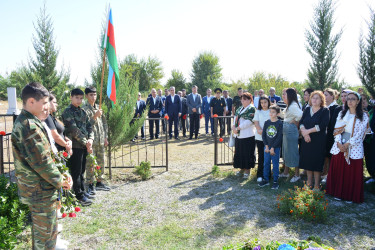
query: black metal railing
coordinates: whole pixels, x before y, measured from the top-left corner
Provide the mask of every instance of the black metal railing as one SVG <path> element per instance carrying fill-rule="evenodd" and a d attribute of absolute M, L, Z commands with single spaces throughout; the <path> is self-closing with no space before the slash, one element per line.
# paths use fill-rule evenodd
<path fill-rule="evenodd" d="M 229 165 L 233 165 L 234 147 L 229 147 L 229 142 L 230 134 L 232 123 L 234 116 L 219 116 L 214 118 L 214 165 L 221 166 Z M 218 128 L 220 124 L 220 119 L 224 128 L 221 128 L 218 132 Z M 223 129 L 225 131 L 219 131 Z"/>
<path fill-rule="evenodd" d="M 164 118 L 146 118 L 143 125 L 144 133 L 144 138 L 141 134 L 141 130 L 135 135 L 134 139 L 123 145 L 119 146 L 117 150 L 111 152 L 110 156 L 108 160 L 109 164 L 109 177 L 112 178 L 112 169 L 119 168 L 133 168 L 138 165 L 143 161 L 145 162 L 149 161 L 152 168 L 165 168 L 168 172 L 168 121 Z M 150 136 L 150 132 L 149 123 L 151 121 L 159 121 L 159 134 L 157 139 L 155 133 L 152 140 Z M 166 126 L 163 129 L 163 121 Z M 154 131 L 156 130 L 156 126 L 154 124 Z"/>

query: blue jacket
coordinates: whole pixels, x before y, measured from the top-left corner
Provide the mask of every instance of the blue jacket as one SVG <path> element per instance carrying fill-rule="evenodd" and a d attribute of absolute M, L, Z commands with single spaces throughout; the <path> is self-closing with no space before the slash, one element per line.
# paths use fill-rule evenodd
<path fill-rule="evenodd" d="M 141 100 L 140 101 L 139 109 L 137 105 L 136 104 L 136 109 L 134 117 L 140 117 L 143 113 L 146 108 L 146 104 L 145 101 Z"/>
<path fill-rule="evenodd" d="M 155 105 L 154 103 L 152 95 L 151 97 L 148 97 L 147 100 L 146 104 L 149 106 L 148 116 L 156 116 L 160 117 L 161 116 L 161 112 L 163 107 L 162 103 L 162 99 L 158 96 L 156 96 Z M 159 113 L 155 114 L 151 113 L 152 110 L 159 110 Z"/>
<path fill-rule="evenodd" d="M 210 107 L 210 103 L 208 103 L 207 98 L 207 96 L 204 96 L 202 100 L 202 113 L 206 115 L 209 115 L 210 117 L 211 112 Z M 213 96 L 211 96 L 210 99 L 213 100 L 211 99 L 215 97 Z"/>
<path fill-rule="evenodd" d="M 182 106 L 180 97 L 176 94 L 175 96 L 174 94 L 174 102 L 172 103 L 171 95 L 167 96 L 165 102 L 165 113 L 168 114 L 169 117 L 171 117 L 175 115 L 178 116 L 178 114 L 182 112 Z"/>
<path fill-rule="evenodd" d="M 230 97 L 229 96 L 226 100 L 226 104 L 228 108 L 228 109 L 226 110 L 230 112 L 227 114 L 231 114 L 232 110 L 233 99 Z M 224 97 L 223 97 L 224 99 L 226 98 Z"/>

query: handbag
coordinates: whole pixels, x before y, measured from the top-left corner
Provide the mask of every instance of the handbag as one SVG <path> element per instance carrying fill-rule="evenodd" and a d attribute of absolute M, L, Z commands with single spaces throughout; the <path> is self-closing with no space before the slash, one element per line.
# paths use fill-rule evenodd
<path fill-rule="evenodd" d="M 234 147 L 235 145 L 235 138 L 232 132 L 229 138 L 228 145 L 230 147 Z"/>

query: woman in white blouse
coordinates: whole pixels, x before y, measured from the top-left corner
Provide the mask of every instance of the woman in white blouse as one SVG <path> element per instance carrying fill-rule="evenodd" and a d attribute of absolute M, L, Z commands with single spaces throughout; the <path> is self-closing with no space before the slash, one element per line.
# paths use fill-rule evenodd
<path fill-rule="evenodd" d="M 243 178 L 246 179 L 249 177 L 251 167 L 254 168 L 255 164 L 255 128 L 253 120 L 255 113 L 255 107 L 251 104 L 253 99 L 251 93 L 244 93 L 241 97 L 241 101 L 242 105 L 235 113 L 234 122 L 232 128 L 235 137 L 235 151 L 234 155 L 233 164 L 234 168 L 238 168 L 241 170 L 237 174 L 238 176 L 243 174 Z"/>
<path fill-rule="evenodd" d="M 266 96 L 262 96 L 259 100 L 259 104 L 258 108 L 255 113 L 254 122 L 256 129 L 255 137 L 257 150 L 258 154 L 258 161 L 257 178 L 257 182 L 261 182 L 263 180 L 264 156 L 264 146 L 262 137 L 264 122 L 270 119 L 270 115 L 269 114 L 270 112 L 269 107 L 271 106 L 271 102 L 269 98 Z"/>
<path fill-rule="evenodd" d="M 363 182 L 363 159 L 364 153 L 363 144 L 363 140 L 367 131 L 369 120 L 367 114 L 363 113 L 361 96 L 357 92 L 348 93 L 344 108 L 338 115 L 334 132 L 334 139 L 335 141 L 331 150 L 332 157 L 327 179 L 327 193 L 332 195 L 338 200 L 344 199 L 348 202 L 354 202 L 359 203 L 363 202 L 364 197 Z"/>
<path fill-rule="evenodd" d="M 283 101 L 287 104 L 287 108 L 282 112 L 282 117 L 284 118 L 283 129 L 283 135 L 282 154 L 285 167 L 284 172 L 278 177 L 289 177 L 289 168 L 295 168 L 295 175 L 291 178 L 290 182 L 297 182 L 300 178 L 298 164 L 299 166 L 299 157 L 298 138 L 299 136 L 298 125 L 303 113 L 299 104 L 296 91 L 292 88 L 289 88 L 284 91 L 283 89 Z"/>

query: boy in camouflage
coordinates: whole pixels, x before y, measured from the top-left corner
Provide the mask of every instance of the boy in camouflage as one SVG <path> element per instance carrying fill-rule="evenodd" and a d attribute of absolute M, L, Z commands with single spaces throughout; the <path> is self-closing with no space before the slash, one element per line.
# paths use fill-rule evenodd
<path fill-rule="evenodd" d="M 51 155 L 51 146 L 45 129 L 40 120 L 48 116 L 49 98 L 49 92 L 39 83 L 30 83 L 23 88 L 21 95 L 23 103 L 23 109 L 14 124 L 11 137 L 14 159 L 15 171 L 17 179 L 20 201 L 25 204 L 29 205 L 32 221 L 32 239 L 33 249 L 55 249 L 57 234 L 56 212 L 57 198 L 57 190 L 61 188 L 70 189 L 71 185 L 71 179 L 65 180 L 53 162 Z"/>
<path fill-rule="evenodd" d="M 96 197 L 85 192 L 84 175 L 86 167 L 86 158 L 88 153 L 92 153 L 92 148 L 94 137 L 94 133 L 89 119 L 84 110 L 80 108 L 84 94 L 81 89 L 76 88 L 71 91 L 71 104 L 63 111 L 62 118 L 65 128 L 65 135 L 72 140 L 73 154 L 70 159 L 70 170 L 73 180 L 73 189 L 77 198 L 80 202 L 82 206 L 87 206 L 92 204 L 92 200 Z"/>
<path fill-rule="evenodd" d="M 107 123 L 102 111 L 96 103 L 97 95 L 95 87 L 89 87 L 85 89 L 85 94 L 88 101 L 84 104 L 82 108 L 86 113 L 89 118 L 94 134 L 93 153 L 96 157 L 97 163 L 101 168 L 99 178 L 95 179 L 94 173 L 94 169 L 92 163 L 88 161 L 86 163 L 87 172 L 86 173 L 86 178 L 89 184 L 88 189 L 88 193 L 95 194 L 95 190 L 101 190 L 108 191 L 111 189 L 103 183 L 104 179 L 104 166 L 105 148 L 108 144 L 107 138 L 108 130 Z M 96 182 L 96 187 L 94 184 L 95 180 Z"/>

